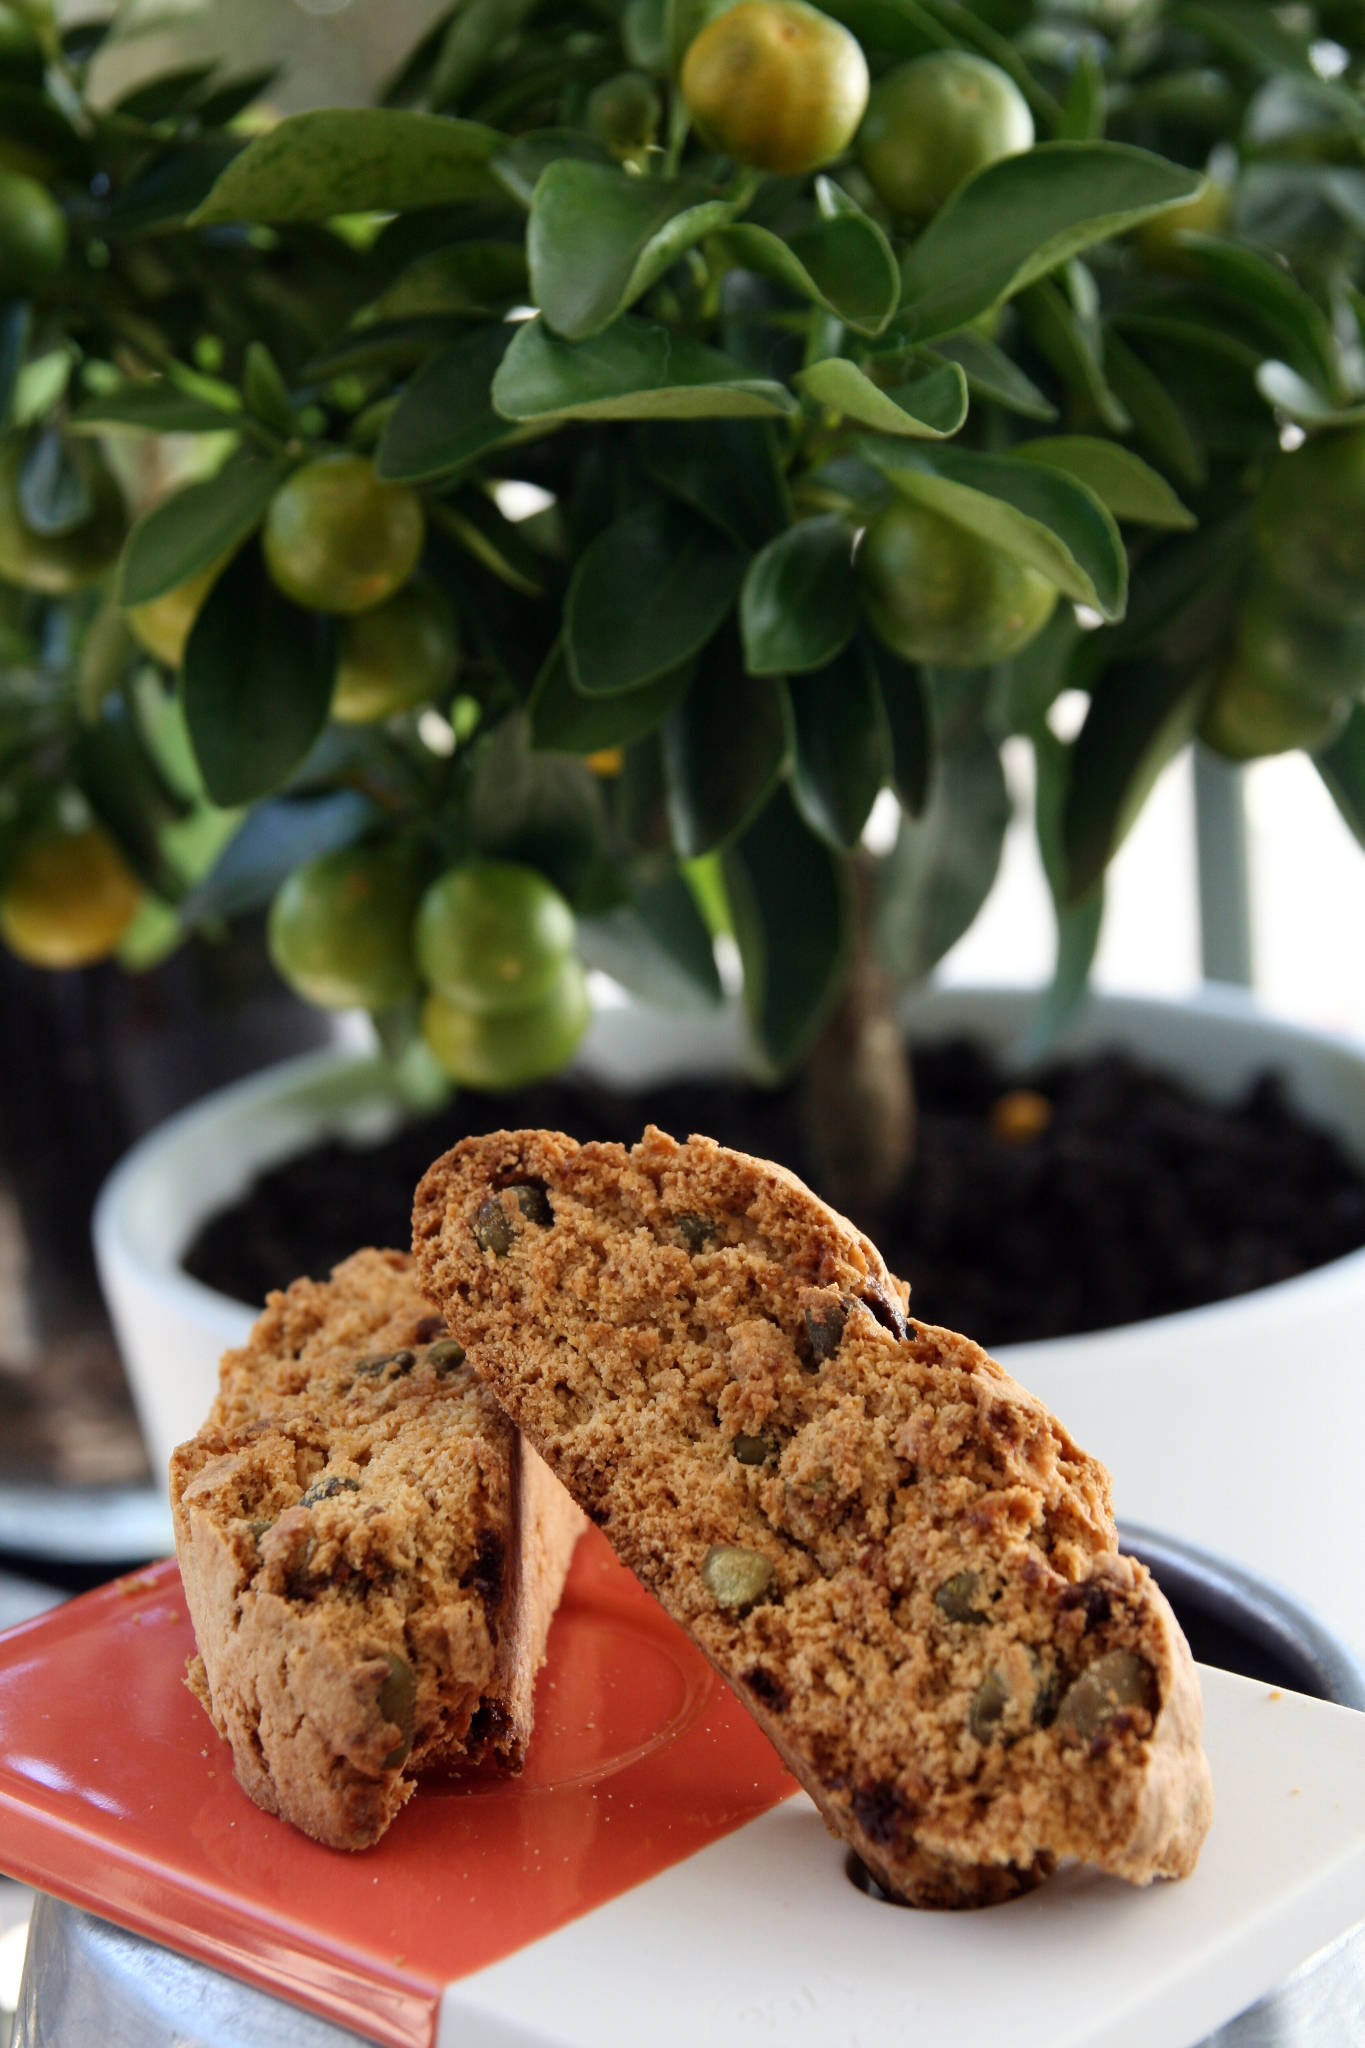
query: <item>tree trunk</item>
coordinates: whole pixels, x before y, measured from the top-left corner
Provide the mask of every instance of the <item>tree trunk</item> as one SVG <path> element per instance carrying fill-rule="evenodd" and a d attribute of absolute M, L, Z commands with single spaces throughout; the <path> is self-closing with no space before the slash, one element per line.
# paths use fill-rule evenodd
<path fill-rule="evenodd" d="M 909 1052 L 895 1012 L 894 989 L 878 958 L 872 935 L 874 869 L 865 856 L 854 863 L 856 911 L 852 962 L 847 982 L 806 1063 L 801 1080 L 801 1108 L 819 1193 L 875 1236 L 893 1193 L 903 1181 L 914 1156 L 916 1128 L 915 1096 Z"/>

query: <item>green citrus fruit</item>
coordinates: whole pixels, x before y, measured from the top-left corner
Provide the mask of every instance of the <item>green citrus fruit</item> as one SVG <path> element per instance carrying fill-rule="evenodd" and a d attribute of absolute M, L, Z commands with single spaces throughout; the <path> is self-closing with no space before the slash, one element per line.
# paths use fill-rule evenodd
<path fill-rule="evenodd" d="M 681 88 L 690 116 L 704 141 L 739 162 L 782 175 L 801 176 L 833 160 L 849 146 L 867 104 L 869 76 L 862 48 L 847 28 L 800 0 L 742 0 L 704 27 L 687 48 L 681 71 Z"/>
<path fill-rule="evenodd" d="M 1183 233 L 1219 234 L 1228 226 L 1233 206 L 1233 191 L 1226 183 L 1210 176 L 1192 198 L 1147 219 L 1137 230 L 1137 243 L 1150 261 L 1168 268 L 1181 268 L 1186 259 L 1178 238 Z"/>
<path fill-rule="evenodd" d="M 1026 100 L 1006 73 L 988 60 L 965 51 L 943 50 L 901 63 L 879 80 L 872 92 L 857 144 L 861 168 L 884 203 L 896 215 L 916 221 L 930 216 L 967 177 L 998 159 L 1029 150 L 1034 140 L 1034 123 Z"/>
<path fill-rule="evenodd" d="M 553 980 L 537 1002 L 524 1009 L 491 1014 L 454 1004 L 437 991 L 429 995 L 422 1009 L 422 1029 L 429 1048 L 445 1071 L 459 1084 L 492 1091 L 521 1087 L 556 1072 L 575 1052 L 589 1021 L 591 1012 L 583 966 L 572 953 L 560 961 Z"/>
<path fill-rule="evenodd" d="M 272 901 L 268 922 L 268 944 L 274 964 L 286 982 L 307 1000 L 324 1008 L 387 1009 L 415 992 L 418 984 L 411 942 L 412 921 L 419 893 L 416 871 L 407 849 L 393 843 L 346 848 L 311 859 L 288 877 Z"/>
<path fill-rule="evenodd" d="M 142 891 L 114 844 L 102 830 L 93 826 L 75 831 L 53 828 L 35 834 L 21 844 L 0 890 L 0 934 L 11 951 L 29 963 L 53 970 L 90 965 L 111 955 L 140 907 Z"/>
<path fill-rule="evenodd" d="M 863 536 L 857 563 L 868 622 L 889 647 L 905 659 L 952 667 L 981 667 L 1010 658 L 1030 642 L 1050 618 L 1058 596 L 1056 587 L 1030 566 L 927 507 L 895 499 L 877 513 Z"/>
<path fill-rule="evenodd" d="M 1238 626 L 1238 659 L 1249 678 L 1265 686 L 1319 703 L 1365 694 L 1365 620 L 1336 624 L 1309 617 L 1298 610 L 1279 585 L 1265 581 L 1244 604 Z"/>
<path fill-rule="evenodd" d="M 654 143 L 662 117 L 662 102 L 654 82 L 639 71 L 627 71 L 605 81 L 594 89 L 587 102 L 587 125 L 595 137 L 613 154 L 623 158 L 635 156 Z"/>
<path fill-rule="evenodd" d="M 482 861 L 452 868 L 434 882 L 423 896 L 414 931 L 417 957 L 424 979 L 451 1003 L 472 1012 L 492 1015 L 523 1009 L 534 1003 L 551 987 L 574 944 L 575 918 L 566 900 L 536 869 L 513 863 Z"/>
<path fill-rule="evenodd" d="M 1256 504 L 1256 534 L 1263 560 L 1300 609 L 1322 620 L 1341 623 L 1365 619 L 1365 429 L 1314 436 L 1299 451 L 1277 458 Z"/>
<path fill-rule="evenodd" d="M 338 666 L 331 709 L 335 719 L 352 724 L 370 723 L 431 702 L 447 691 L 456 673 L 458 649 L 453 615 L 443 595 L 430 584 L 414 580 L 384 604 L 346 619 L 340 631 Z"/>
<path fill-rule="evenodd" d="M 27 447 L 22 438 L 13 438 L 0 449 L 0 579 L 52 596 L 65 595 L 99 579 L 116 561 L 126 530 L 126 507 L 120 486 L 99 453 L 90 443 L 78 443 L 73 456 L 82 468 L 91 503 L 90 515 L 75 528 L 58 534 L 39 533 L 24 518 L 20 498 L 20 481 Z"/>
<path fill-rule="evenodd" d="M 266 563 L 277 588 L 299 605 L 324 612 L 349 614 L 362 611 L 387 601 L 411 577 L 423 549 L 424 519 L 420 498 L 409 487 L 382 482 L 364 457 L 336 454 L 309 462 L 288 478 L 270 502 L 262 535 Z"/>
<path fill-rule="evenodd" d="M 45 288 L 60 271 L 66 257 L 68 238 L 65 218 L 59 205 L 36 179 L 16 171 L 0 171 L 0 297 L 26 297 Z"/>
<path fill-rule="evenodd" d="M 169 668 L 177 670 L 182 666 L 186 642 L 211 588 L 226 565 L 229 556 L 223 556 L 205 569 L 159 597 L 128 609 L 125 613 L 126 622 L 134 637 L 145 651 Z"/>
<path fill-rule="evenodd" d="M 1236 656 L 1221 671 L 1206 702 L 1198 730 L 1206 744 L 1230 760 L 1241 762 L 1301 749 L 1311 752 L 1330 742 L 1344 723 L 1350 709 L 1345 700 L 1330 701 L 1307 699 L 1267 685 L 1253 677 Z"/>

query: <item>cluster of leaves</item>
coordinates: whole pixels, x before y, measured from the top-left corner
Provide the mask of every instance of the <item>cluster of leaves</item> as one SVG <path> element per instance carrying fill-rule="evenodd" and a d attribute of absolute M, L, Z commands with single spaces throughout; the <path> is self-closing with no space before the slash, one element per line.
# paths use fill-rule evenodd
<path fill-rule="evenodd" d="M 186 932 L 262 906 L 298 861 L 372 835 L 412 838 L 437 869 L 474 853 L 536 865 L 575 904 L 588 959 L 669 1002 L 718 999 L 710 925 L 732 924 L 757 1041 L 775 1070 L 802 1057 L 840 985 L 851 943 L 849 870 L 880 792 L 894 789 L 903 818 L 877 879 L 877 937 L 898 979 L 922 977 L 969 925 L 993 883 L 1009 809 L 1000 748 L 1022 735 L 1036 751 L 1039 841 L 1059 912 L 1054 1018 L 1082 989 L 1100 927 L 1104 870 L 1162 766 L 1192 733 L 1257 571 L 1250 511 L 1289 430 L 1336 432 L 1365 417 L 1365 302 L 1356 291 L 1365 227 L 1365 17 L 1350 0 L 1286 7 L 1224 0 L 824 0 L 863 45 L 874 78 L 911 56 L 964 47 L 1002 67 L 1028 100 L 1039 143 L 976 173 L 913 235 L 888 216 L 851 155 L 811 178 L 759 177 L 692 135 L 675 83 L 681 52 L 728 0 L 462 0 L 403 65 L 379 106 L 255 119 L 267 79 L 178 70 L 97 111 L 85 88 L 100 29 L 49 35 L 43 80 L 0 85 L 0 156 L 45 164 L 67 210 L 72 252 L 56 285 L 0 311 L 0 405 L 22 448 L 25 503 L 59 526 L 89 436 L 118 453 L 135 488 L 192 445 L 193 477 L 137 520 L 109 591 L 11 600 L 11 631 L 38 654 L 2 685 L 0 766 L 9 835 L 74 784 L 152 893 L 131 950 L 145 960 Z M 464 651 L 451 701 L 362 729 L 328 719 L 335 630 L 273 587 L 254 537 L 284 477 L 329 447 L 358 451 L 425 501 L 427 574 L 453 603 Z M 868 632 L 859 595 L 857 535 L 896 498 L 927 506 L 1045 574 L 1065 600 L 1025 652 L 986 671 L 903 661 Z M 229 555 L 177 680 L 147 663 L 123 629 L 120 609 L 153 601 Z M 622 162 L 586 119 L 592 90 L 627 68 L 653 79 L 664 116 L 658 143 Z M 1365 838 L 1365 711 L 1356 709 L 1319 761 L 1331 792 Z M 1159 233 L 1163 219 L 1204 191 L 1209 169 L 1229 196 L 1220 232 Z M 1049 716 L 1068 690 L 1089 700 L 1077 738 L 1058 739 Z"/>

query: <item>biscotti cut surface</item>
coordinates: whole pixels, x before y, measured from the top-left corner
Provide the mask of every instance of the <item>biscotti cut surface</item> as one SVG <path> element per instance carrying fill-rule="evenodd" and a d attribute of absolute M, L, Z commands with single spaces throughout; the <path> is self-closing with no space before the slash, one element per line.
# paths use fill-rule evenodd
<path fill-rule="evenodd" d="M 357 1849 L 375 1841 L 413 1790 L 413 1774 L 440 1763 L 492 1756 L 519 1770 L 532 1722 L 534 1680 L 582 1517 L 472 1372 L 400 1252 L 366 1250 L 345 1261 L 326 1284 L 302 1280 L 272 1298 L 246 1345 L 224 1358 L 218 1398 L 203 1431 L 173 1454 L 171 1484 L 177 1552 L 199 1650 L 189 1681 L 233 1751 L 236 1777 L 254 1801 L 332 1847 Z"/>
<path fill-rule="evenodd" d="M 653 1129 L 632 1151 L 531 1130 L 466 1140 L 429 1170 L 417 1193 L 413 1240 L 420 1280 L 494 1393 L 625 1560 L 733 1685 L 835 1826 L 890 1893 L 927 1906 L 985 1904 L 1029 1887 L 1062 1858 L 1078 1858 L 1136 1883 L 1190 1871 L 1212 1814 L 1196 1674 L 1180 1627 L 1143 1565 L 1119 1555 L 1106 1474 L 1026 1390 L 965 1337 L 908 1321 L 904 1295 L 871 1245 L 786 1171 L 695 1137 L 683 1146 Z"/>

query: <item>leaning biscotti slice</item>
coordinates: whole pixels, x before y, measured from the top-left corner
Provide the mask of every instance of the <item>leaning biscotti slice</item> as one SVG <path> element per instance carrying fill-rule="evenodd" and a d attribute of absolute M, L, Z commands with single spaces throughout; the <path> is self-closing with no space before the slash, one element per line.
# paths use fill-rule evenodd
<path fill-rule="evenodd" d="M 903 1292 L 868 1241 L 784 1170 L 695 1137 L 682 1146 L 653 1129 L 633 1151 L 533 1130 L 467 1140 L 430 1169 L 417 1192 L 413 1240 L 420 1280 L 494 1393 L 624 1559 L 732 1684 L 823 1810 L 889 1893 L 924 1905 L 980 1905 L 1028 1887 L 1061 1858 L 1078 1858 L 1136 1883 L 1190 1871 L 1212 1814 L 1196 1672 L 1179 1626 L 1144 1567 L 1119 1554 L 1106 1474 L 1025 1389 L 966 1338 L 906 1321 Z"/>
<path fill-rule="evenodd" d="M 519 1771 L 532 1724 L 534 1683 L 582 1517 L 475 1375 L 418 1286 L 405 1254 L 366 1250 L 345 1261 L 327 1284 L 302 1280 L 272 1298 L 246 1346 L 224 1358 L 219 1395 L 203 1431 L 173 1454 L 171 1484 L 177 1552 L 199 1651 L 189 1681 L 232 1749 L 237 1779 L 254 1801 L 333 1848 L 361 1848 L 377 1840 L 413 1789 L 413 1775 L 433 1765 L 490 1756 Z"/>

